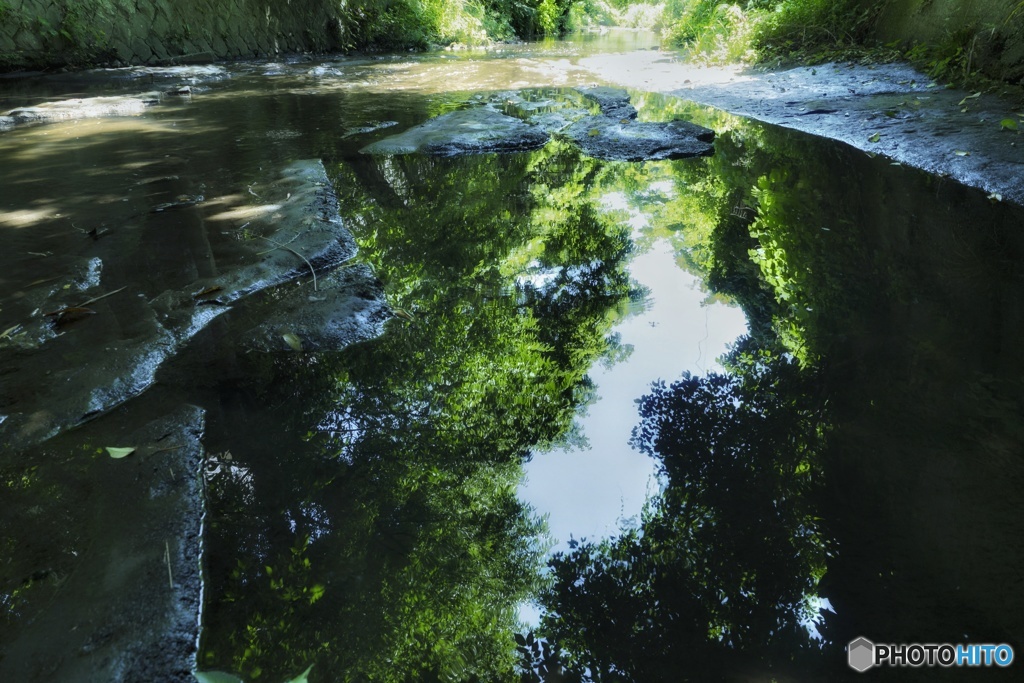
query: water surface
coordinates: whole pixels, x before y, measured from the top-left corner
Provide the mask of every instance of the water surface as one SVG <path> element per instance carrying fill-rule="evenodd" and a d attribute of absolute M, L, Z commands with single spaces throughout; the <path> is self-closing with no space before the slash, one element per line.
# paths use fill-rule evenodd
<path fill-rule="evenodd" d="M 309 680 L 492 680 L 516 676 L 520 605 L 540 600 L 542 634 L 563 647 L 566 666 L 624 673 L 631 680 L 712 680 L 750 674 L 830 681 L 847 673 L 843 646 L 856 635 L 884 642 L 1021 642 L 1019 595 L 1022 532 L 1021 211 L 960 186 L 827 142 L 640 91 L 632 93 L 644 119 L 690 118 L 719 133 L 713 158 L 641 164 L 600 163 L 558 138 L 536 152 L 448 159 L 362 156 L 363 145 L 499 91 L 543 86 L 548 98 L 599 79 L 578 60 L 621 43 L 512 46 L 496 52 L 232 65 L 193 84 L 193 97 L 156 105 L 140 117 L 84 120 L 20 128 L 0 134 L 0 271 L 4 438 L 30 442 L 47 436 L 70 395 L 123 368 L 107 361 L 145 335 L 160 295 L 236 266 L 252 246 L 244 229 L 282 168 L 300 159 L 321 159 L 360 254 L 352 265 L 372 268 L 395 315 L 377 338 L 332 352 L 256 351 L 238 345 L 241 332 L 288 291 L 283 287 L 218 315 L 152 370 L 152 387 L 109 415 L 85 415 L 91 445 L 108 445 L 130 425 L 186 402 L 206 409 L 206 582 L 200 667 L 273 682 L 315 666 Z M 12 634 L 65 600 L 60 579 L 107 529 L 69 518 L 60 501 L 107 496 L 104 472 L 45 442 L 3 454 L 5 497 L 22 505 L 4 509 L 3 631 Z M 163 84 L 162 76 L 113 80 L 104 75 L 16 83 L 5 96 L 5 108 L 59 96 L 134 91 Z M 120 289 L 84 318 L 49 331 L 35 322 L 56 307 Z M 821 596 L 833 606 L 814 642 L 805 627 Z M 289 285 L 315 296 L 309 276 Z M 43 500 L 29 527 L 23 511 Z"/>

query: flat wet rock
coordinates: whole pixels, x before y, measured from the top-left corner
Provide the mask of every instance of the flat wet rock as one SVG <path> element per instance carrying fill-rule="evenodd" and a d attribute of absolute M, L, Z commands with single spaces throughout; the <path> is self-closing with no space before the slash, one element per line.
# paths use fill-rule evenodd
<path fill-rule="evenodd" d="M 984 93 L 943 86 L 907 64 L 857 65 L 835 63 L 781 70 L 697 68 L 657 53 L 637 53 L 624 59 L 614 55 L 582 60 L 581 65 L 613 83 L 660 92 L 754 119 L 845 142 L 866 152 L 885 155 L 895 161 L 987 191 L 995 198 L 1024 205 L 1024 117 L 1020 116 L 1024 96 L 1019 87 L 1006 86 Z M 1002 127 L 1003 120 L 1015 121 L 1017 130 Z"/>
<path fill-rule="evenodd" d="M 270 288 L 337 267 L 355 254 L 356 246 L 339 218 L 337 202 L 320 160 L 294 162 L 273 183 L 261 188 L 260 204 L 218 206 L 216 201 L 196 203 L 177 211 L 192 211 L 212 225 L 240 225 L 240 249 L 216 264 L 217 275 L 190 279 L 188 286 L 171 287 L 147 301 L 136 284 L 117 290 L 105 285 L 104 265 L 98 258 L 80 267 L 81 275 L 67 285 L 46 283 L 27 289 L 22 297 L 23 311 L 35 306 L 36 312 L 5 332 L 0 341 L 0 364 L 5 380 L 0 393 L 1 402 L 18 408 L 0 417 L 0 443 L 11 449 L 41 441 L 108 410 L 142 393 L 154 383 L 159 368 L 214 319 L 231 309 L 232 304 Z M 143 257 L 130 251 L 117 258 Z"/>
<path fill-rule="evenodd" d="M 594 102 L 599 106 L 601 113 L 608 117 L 622 119 L 636 119 L 638 112 L 630 102 L 630 96 L 625 90 L 603 86 L 581 88 L 577 89 L 585 98 Z"/>
<path fill-rule="evenodd" d="M 1002 128 L 1001 120 L 1018 121 L 1019 103 L 997 95 L 942 88 L 908 66 L 899 64 L 868 67 L 828 64 L 755 75 L 742 83 L 685 87 L 672 94 L 760 120 L 843 141 L 859 148 L 983 190 L 1007 200 L 1024 204 L 1024 139 L 1015 131 Z"/>
<path fill-rule="evenodd" d="M 607 87 L 591 87 L 557 92 L 540 89 L 504 92 L 470 99 L 471 108 L 436 117 L 403 133 L 373 143 L 359 151 L 366 154 L 402 154 L 419 153 L 446 156 L 475 153 L 528 151 L 543 146 L 551 135 L 560 134 L 575 142 L 585 153 L 598 159 L 620 161 L 666 160 L 709 155 L 713 153 L 714 131 L 686 121 L 640 122 L 636 120 L 638 114 L 625 90 Z M 593 114 L 593 104 L 597 105 L 600 114 Z"/>
<path fill-rule="evenodd" d="M 160 102 L 163 93 L 151 92 L 132 96 L 97 97 L 65 100 L 28 107 L 22 107 L 7 111 L 0 115 L 0 129 L 20 124 L 39 123 L 46 123 L 76 119 L 118 116 L 139 116 L 148 108 Z"/>
<path fill-rule="evenodd" d="M 600 159 L 614 161 L 647 161 L 675 159 L 712 155 L 714 131 L 686 121 L 652 122 L 639 122 L 629 119 L 618 119 L 607 116 L 600 116 L 579 120 L 563 132 L 588 155 Z"/>
<path fill-rule="evenodd" d="M 265 321 L 243 336 L 242 346 L 259 351 L 338 351 L 352 344 L 376 337 L 383 331 L 383 323 L 391 317 L 383 298 L 383 286 L 366 264 L 339 267 L 318 281 L 318 289 L 303 288 L 294 290 L 278 301 Z"/>
<path fill-rule="evenodd" d="M 439 116 L 404 132 L 373 143 L 360 150 L 363 154 L 403 154 L 420 153 L 439 156 L 451 156 L 463 154 L 503 153 L 535 150 L 543 146 L 549 139 L 546 132 L 519 119 L 485 108 L 480 107 L 461 110 Z"/>
<path fill-rule="evenodd" d="M 203 411 L 185 406 L 134 428 L 141 416 L 123 412 L 25 452 L 6 451 L 0 459 L 5 478 L 16 477 L 21 485 L 5 488 L 5 507 L 0 519 L 0 540 L 6 548 L 19 548 L 18 552 L 5 554 L 0 586 L 6 613 L 0 624 L 0 680 L 30 683 L 55 681 L 170 682 L 193 681 L 202 593 L 200 564 L 203 503 L 201 478 Z M 111 446 L 135 448 L 129 456 L 114 460 L 105 448 Z"/>

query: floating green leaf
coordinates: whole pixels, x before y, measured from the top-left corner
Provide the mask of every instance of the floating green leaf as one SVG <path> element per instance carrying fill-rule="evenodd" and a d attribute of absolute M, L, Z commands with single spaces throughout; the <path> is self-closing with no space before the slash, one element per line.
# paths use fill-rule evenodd
<path fill-rule="evenodd" d="M 215 671 L 210 671 L 204 672 L 194 671 L 193 675 L 199 683 L 244 683 L 243 679 L 231 674 Z"/>
<path fill-rule="evenodd" d="M 1015 131 L 1018 130 L 1018 125 L 1017 121 L 1011 118 L 1007 118 L 1000 121 L 1001 129 L 1011 130 Z"/>
<path fill-rule="evenodd" d="M 954 151 L 955 155 L 963 157 L 970 156 L 970 152 L 969 151 L 957 150 L 958 151 Z"/>
<path fill-rule="evenodd" d="M 297 677 L 285 682 L 286 683 L 308 683 L 308 676 L 310 672 L 313 667 L 312 663 L 304 672 Z"/>
<path fill-rule="evenodd" d="M 972 99 L 976 99 L 980 97 L 982 93 L 980 92 L 976 92 L 973 94 L 967 96 L 960 101 L 958 105 L 964 105 L 968 100 Z"/>
<path fill-rule="evenodd" d="M 302 343 L 300 338 L 296 335 L 292 333 L 286 333 L 282 335 L 283 340 L 287 343 L 289 347 L 296 351 L 302 351 Z"/>
<path fill-rule="evenodd" d="M 874 143 L 875 143 L 879 142 L 881 137 L 880 133 L 877 133 L 877 132 L 868 137 L 868 141 Z"/>
<path fill-rule="evenodd" d="M 134 447 L 105 447 L 111 457 L 115 459 L 121 459 L 135 452 L 136 448 Z"/>

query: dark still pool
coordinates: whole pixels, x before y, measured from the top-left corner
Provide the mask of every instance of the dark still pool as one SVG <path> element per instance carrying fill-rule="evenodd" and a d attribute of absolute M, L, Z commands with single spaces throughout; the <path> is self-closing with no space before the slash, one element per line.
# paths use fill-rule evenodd
<path fill-rule="evenodd" d="M 110 97 L 146 102 L 135 109 L 20 124 L 0 133 L 0 606 L 0 679 L 16 681 L 829 681 L 858 676 L 856 638 L 875 644 L 985 644 L 1024 647 L 1024 210 L 964 187 L 834 143 L 644 91 L 593 90 L 594 76 L 573 66 L 595 46 L 588 43 L 475 54 L 124 70 L 11 82 L 4 109 Z M 898 680 L 962 680 L 977 670 L 923 666 L 869 672 Z M 662 133 L 686 137 L 685 146 L 659 147 Z M 1020 663 L 977 668 L 1011 677 Z"/>

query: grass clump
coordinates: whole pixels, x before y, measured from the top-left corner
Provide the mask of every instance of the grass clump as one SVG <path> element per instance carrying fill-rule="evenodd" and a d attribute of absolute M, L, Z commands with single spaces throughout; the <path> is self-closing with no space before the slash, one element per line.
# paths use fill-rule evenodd
<path fill-rule="evenodd" d="M 666 11 L 665 34 L 670 43 L 687 49 L 693 59 L 707 63 L 743 62 L 799 59 L 803 61 L 821 61 L 827 56 L 864 50 L 878 14 L 884 3 L 880 0 L 745 0 L 729 3 L 712 0 L 669 0 Z"/>
<path fill-rule="evenodd" d="M 706 63 L 751 62 L 756 56 L 753 46 L 753 32 L 756 26 L 756 13 L 746 3 L 738 4 L 723 3 L 712 0 L 682 1 L 676 0 L 669 3 L 666 9 L 666 27 L 664 34 L 670 43 L 686 48 L 692 61 Z"/>

